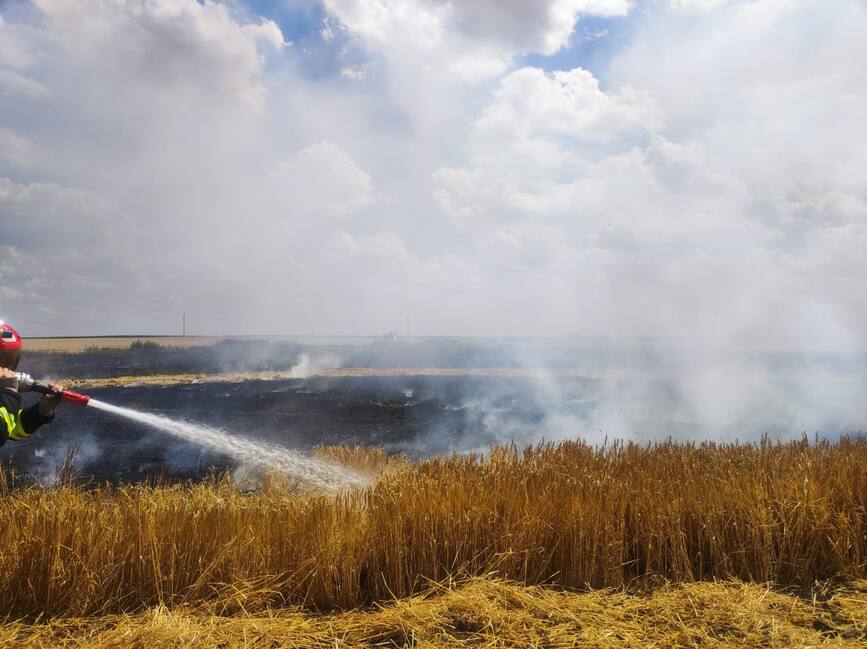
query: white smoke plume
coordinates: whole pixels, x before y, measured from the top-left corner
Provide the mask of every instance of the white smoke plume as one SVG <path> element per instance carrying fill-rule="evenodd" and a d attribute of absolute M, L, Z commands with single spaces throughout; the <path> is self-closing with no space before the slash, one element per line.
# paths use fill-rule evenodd
<path fill-rule="evenodd" d="M 599 431 L 644 429 L 657 416 L 711 431 L 782 427 L 808 430 L 830 420 L 864 425 L 857 388 L 832 389 L 822 367 L 807 363 L 786 383 L 765 362 L 767 352 L 856 354 L 865 349 L 867 246 L 867 117 L 867 14 L 864 3 L 844 0 L 691 1 L 564 0 L 449 3 L 431 0 L 391 3 L 328 0 L 316 5 L 306 32 L 250 3 L 183 0 L 66 2 L 35 0 L 0 4 L 0 296 L 5 316 L 27 334 L 175 333 L 185 312 L 196 334 L 378 334 L 403 327 L 410 315 L 414 335 L 593 336 L 646 341 L 646 348 L 676 369 L 671 408 L 656 408 L 636 385 L 608 382 L 609 404 L 582 426 Z"/>
<path fill-rule="evenodd" d="M 289 377 L 296 379 L 303 379 L 307 378 L 313 373 L 328 369 L 334 369 L 340 367 L 341 361 L 337 355 L 331 354 L 325 354 L 312 357 L 308 353 L 303 353 L 296 364 L 292 366 L 289 372 Z"/>

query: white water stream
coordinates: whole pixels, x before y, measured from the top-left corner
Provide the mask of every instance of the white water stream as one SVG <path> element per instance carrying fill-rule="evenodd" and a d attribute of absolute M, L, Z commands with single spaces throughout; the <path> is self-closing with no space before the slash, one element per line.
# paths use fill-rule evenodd
<path fill-rule="evenodd" d="M 161 416 L 142 412 L 91 399 L 88 406 L 149 425 L 176 437 L 213 449 L 246 464 L 270 468 L 314 486 L 330 490 L 336 490 L 341 488 L 362 486 L 369 481 L 361 475 L 345 467 L 317 459 L 274 445 L 232 435 L 220 430 L 206 426 L 177 421 Z"/>

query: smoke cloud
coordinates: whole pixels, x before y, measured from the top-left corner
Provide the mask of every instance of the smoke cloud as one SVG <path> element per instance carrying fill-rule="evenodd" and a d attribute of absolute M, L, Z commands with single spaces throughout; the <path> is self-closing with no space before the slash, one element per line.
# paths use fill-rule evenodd
<path fill-rule="evenodd" d="M 238 4 L 175 0 L 78 3 L 39 1 L 3 5 L 0 22 L 2 106 L 0 173 L 1 268 L 4 316 L 32 335 L 174 331 L 184 310 L 195 333 L 382 333 L 412 319 L 414 334 L 648 336 L 762 348 L 861 349 L 867 300 L 860 287 L 865 268 L 865 119 L 863 3 L 806 1 L 656 3 L 640 9 L 628 2 L 444 3 L 422 0 L 392 5 L 328 0 L 304 29 Z M 584 68 L 576 23 L 613 32 L 594 40 Z M 364 75 L 340 74 L 364 66 Z"/>
<path fill-rule="evenodd" d="M 652 426 L 725 432 L 864 425 L 859 378 L 847 375 L 845 388 L 830 380 L 818 352 L 854 353 L 865 349 L 867 246 L 867 57 L 867 12 L 862 2 L 699 0 L 641 3 L 624 0 L 566 0 L 448 3 L 437 0 L 287 2 L 265 11 L 258 3 L 181 0 L 0 3 L 0 294 L 4 316 L 30 336 L 175 332 L 185 311 L 190 332 L 221 334 L 316 333 L 374 334 L 403 329 L 408 316 L 417 336 L 604 337 L 608 344 L 652 356 L 659 384 L 603 378 L 588 394 L 563 396 L 555 380 L 540 374 L 534 388 L 548 431 L 642 431 Z M 803 355 L 800 367 L 781 373 L 773 353 Z M 562 407 L 572 399 L 594 402 L 589 409 Z"/>

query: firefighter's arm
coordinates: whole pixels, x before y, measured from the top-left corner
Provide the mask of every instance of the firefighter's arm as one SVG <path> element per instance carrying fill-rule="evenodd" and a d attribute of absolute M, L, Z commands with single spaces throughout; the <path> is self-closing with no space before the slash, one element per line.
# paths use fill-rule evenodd
<path fill-rule="evenodd" d="M 33 433 L 40 427 L 45 424 L 51 423 L 54 419 L 54 410 L 55 406 L 49 410 L 44 402 L 41 399 L 40 402 L 22 411 L 20 415 L 20 424 L 22 429 L 25 433 L 25 436 Z"/>

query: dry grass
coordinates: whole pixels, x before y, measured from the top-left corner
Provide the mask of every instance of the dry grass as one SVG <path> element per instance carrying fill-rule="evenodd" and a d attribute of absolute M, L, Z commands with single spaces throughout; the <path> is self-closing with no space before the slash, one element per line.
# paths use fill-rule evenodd
<path fill-rule="evenodd" d="M 208 346 L 225 341 L 240 341 L 289 342 L 293 341 L 319 343 L 350 343 L 357 340 L 376 341 L 378 337 L 291 335 L 217 335 L 201 336 L 195 335 L 179 336 L 175 335 L 137 336 L 95 336 L 73 337 L 29 337 L 25 335 L 24 344 L 25 351 L 76 353 L 98 350 L 120 349 L 127 350 L 134 344 L 154 344 L 162 347 L 181 348 Z"/>
<path fill-rule="evenodd" d="M 106 337 L 85 337 L 47 338 L 27 337 L 24 342 L 26 351 L 77 353 L 91 351 L 97 349 L 129 349 L 132 344 L 154 344 L 166 347 L 179 347 L 183 348 L 210 345 L 225 339 L 225 337 L 213 336 L 108 336 Z"/>
<path fill-rule="evenodd" d="M 629 647 L 863 647 L 867 641 L 867 581 L 817 594 L 815 599 L 774 591 L 762 585 L 734 582 L 669 585 L 647 593 L 628 593 L 618 589 L 574 594 L 541 587 L 529 587 L 487 578 L 476 578 L 454 590 L 439 586 L 427 594 L 389 603 L 375 610 L 319 615 L 292 608 L 223 618 L 201 610 L 154 608 L 136 614 L 56 621 L 46 624 L 11 623 L 0 627 L 0 644 L 28 649 L 69 648 L 184 648 L 201 649 L 243 647 L 248 649 L 410 647 L 426 648 L 445 647 Z"/>
<path fill-rule="evenodd" d="M 498 449 L 485 458 L 447 457 L 412 465 L 398 460 L 370 488 L 334 496 L 296 493 L 271 479 L 256 493 L 243 492 L 227 479 L 198 484 L 84 489 L 67 484 L 53 489 L 23 488 L 0 497 L 0 617 L 27 619 L 135 613 L 162 606 L 178 612 L 190 607 L 226 616 L 297 605 L 309 610 L 354 609 L 426 592 L 432 583 L 460 583 L 485 574 L 523 584 L 555 585 L 573 589 L 638 587 L 716 579 L 730 579 L 810 589 L 817 581 L 864 579 L 867 556 L 867 439 L 815 444 L 609 446 L 598 450 L 579 443 Z M 388 459 L 379 451 L 320 449 L 320 454 L 374 471 Z M 186 615 L 158 610 L 117 624 L 143 624 L 149 616 Z M 492 592 L 532 593 L 542 598 L 543 591 L 498 590 Z"/>
<path fill-rule="evenodd" d="M 608 371 L 568 369 L 529 368 L 513 369 L 491 368 L 382 368 L 349 367 L 345 368 L 315 370 L 304 374 L 304 378 L 418 377 L 474 377 L 497 378 L 536 378 L 540 376 L 563 378 L 604 378 L 612 379 L 637 376 L 636 372 Z M 299 371 L 290 369 L 237 372 L 233 373 L 195 373 L 130 375 L 107 377 L 63 378 L 58 381 L 72 388 L 85 389 L 128 387 L 137 387 L 145 385 L 157 385 L 162 386 L 193 383 L 228 383 L 254 380 L 273 381 L 299 378 Z"/>

